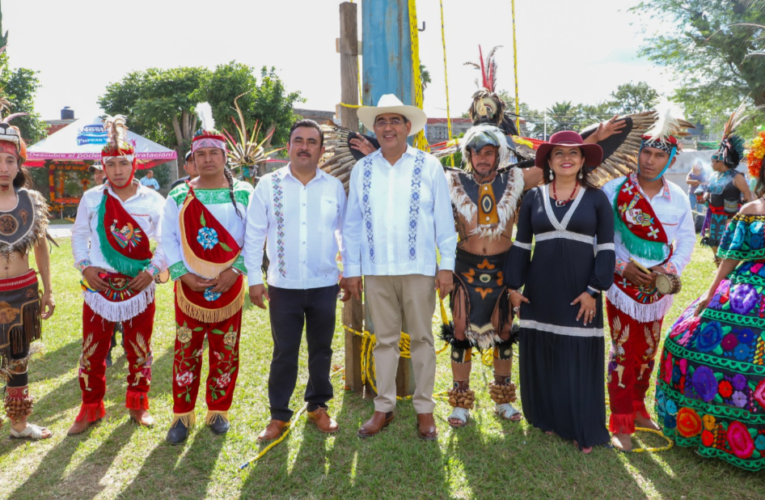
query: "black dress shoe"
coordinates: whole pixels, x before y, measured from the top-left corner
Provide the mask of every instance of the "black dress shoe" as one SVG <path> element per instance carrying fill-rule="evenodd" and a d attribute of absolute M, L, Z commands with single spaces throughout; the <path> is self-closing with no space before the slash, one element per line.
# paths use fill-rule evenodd
<path fill-rule="evenodd" d="M 179 420 L 168 432 L 166 439 L 169 443 L 173 445 L 183 443 L 187 439 L 188 435 L 188 428 Z"/>
<path fill-rule="evenodd" d="M 217 435 L 221 435 L 227 433 L 230 427 L 230 425 L 228 421 L 222 417 L 218 415 L 212 421 L 209 426 L 212 432 Z"/>

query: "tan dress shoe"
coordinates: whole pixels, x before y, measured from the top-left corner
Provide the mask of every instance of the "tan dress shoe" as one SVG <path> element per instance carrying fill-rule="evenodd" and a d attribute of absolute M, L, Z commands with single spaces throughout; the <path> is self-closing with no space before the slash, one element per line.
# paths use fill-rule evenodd
<path fill-rule="evenodd" d="M 418 436 L 422 439 L 432 441 L 437 439 L 438 433 L 435 421 L 432 413 L 427 413 L 423 414 L 418 414 L 417 417 Z"/>
<path fill-rule="evenodd" d="M 70 428 L 67 433 L 67 435 L 71 436 L 80 434 L 84 432 L 92 426 L 100 422 L 100 419 L 92 422 L 88 422 L 84 417 L 83 419 L 78 421 L 76 420 Z"/>
<path fill-rule="evenodd" d="M 358 432 L 359 437 L 365 438 L 373 436 L 381 432 L 383 428 L 387 427 L 394 419 L 393 412 L 383 412 L 375 411 L 372 417 L 361 426 Z"/>
<path fill-rule="evenodd" d="M 259 442 L 265 442 L 274 440 L 280 437 L 289 426 L 289 422 L 281 421 L 272 419 L 266 429 L 261 432 L 257 438 Z"/>
<path fill-rule="evenodd" d="M 142 410 L 129 410 L 129 418 L 139 425 L 143 427 L 152 427 L 154 424 L 154 420 L 147 410 L 140 409 Z"/>
<path fill-rule="evenodd" d="M 315 411 L 306 413 L 308 421 L 314 424 L 320 432 L 331 434 L 336 433 L 339 427 L 336 421 L 329 416 L 326 409 L 319 407 Z"/>

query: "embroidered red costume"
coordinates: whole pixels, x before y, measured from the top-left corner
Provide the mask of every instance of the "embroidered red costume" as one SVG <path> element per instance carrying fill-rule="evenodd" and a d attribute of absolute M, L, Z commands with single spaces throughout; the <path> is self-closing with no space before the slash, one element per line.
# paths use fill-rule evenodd
<path fill-rule="evenodd" d="M 132 181 L 136 166 L 132 146 L 125 141 L 124 117 L 106 120 L 111 132 L 111 141 L 101 153 L 104 162 L 118 158 L 128 159 L 134 166 L 128 181 L 121 186 L 115 186 L 111 180 L 86 192 L 81 200 L 72 232 L 72 246 L 76 268 L 82 272 L 91 267 L 98 269 L 98 277 L 107 284 L 106 289 L 96 290 L 83 277 L 83 343 L 79 366 L 79 380 L 82 393 L 82 405 L 76 421 L 94 422 L 106 415 L 103 401 L 106 391 L 106 358 L 116 322 L 122 323 L 124 330 L 124 346 L 128 367 L 126 398 L 125 406 L 130 410 L 148 410 L 153 357 L 151 347 L 155 307 L 154 302 L 155 283 L 151 283 L 141 291 L 131 289 L 130 281 L 144 271 L 153 277 L 167 267 L 160 244 L 161 217 L 164 201 L 161 195 Z M 132 183 L 135 187 L 135 194 L 123 202 L 113 189 L 123 189 Z M 159 244 L 153 254 L 149 245 L 152 238 Z"/>
<path fill-rule="evenodd" d="M 244 242 L 245 216 L 252 191 L 251 185 L 234 180 L 231 188 L 213 189 L 194 189 L 187 183 L 174 188 L 167 199 L 163 219 L 163 244 L 170 266 L 171 277 L 175 282 L 175 303 L 176 335 L 173 370 L 173 428 L 179 420 L 187 428 L 193 425 L 196 419 L 194 410 L 199 389 L 204 339 L 208 338 L 210 370 L 206 383 L 207 423 L 212 423 L 218 416 L 228 421 L 228 411 L 231 405 L 239 369 L 239 341 L 245 289 L 244 278 L 246 271 L 241 250 Z M 214 292 L 212 286 L 203 291 L 194 291 L 179 278 L 188 273 L 210 280 L 218 278 L 220 273 L 232 267 L 239 275 L 231 288 L 223 293 Z M 218 136 L 206 133 L 196 136 L 192 149 L 215 147 L 225 150 L 225 142 Z"/>

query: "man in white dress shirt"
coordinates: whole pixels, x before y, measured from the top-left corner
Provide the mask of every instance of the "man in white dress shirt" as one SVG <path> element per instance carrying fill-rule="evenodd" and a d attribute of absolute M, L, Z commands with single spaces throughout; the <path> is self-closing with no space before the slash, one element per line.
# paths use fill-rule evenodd
<path fill-rule="evenodd" d="M 265 300 L 270 301 L 269 310 L 274 347 L 268 384 L 271 421 L 257 439 L 262 442 L 278 438 L 288 426 L 293 413 L 288 406 L 297 381 L 299 352 L 304 324 L 306 328 L 309 376 L 304 398 L 308 405 L 307 419 L 323 433 L 335 433 L 339 425 L 327 414 L 327 402 L 334 396 L 330 375 L 339 275 L 336 257 L 342 244 L 341 229 L 346 200 L 342 182 L 318 169 L 318 163 L 324 151 L 322 130 L 313 120 L 301 120 L 292 125 L 288 147 L 290 162 L 287 166 L 264 176 L 258 184 L 248 209 L 245 243 L 245 264 L 251 271 L 249 293 L 251 302 L 265 310 Z M 265 242 L 269 259 L 267 275 L 268 290 L 263 283 L 261 273 L 253 271 L 261 268 Z"/>
<path fill-rule="evenodd" d="M 434 157 L 407 144 L 407 138 L 422 130 L 427 119 L 423 111 L 413 106 L 405 106 L 392 94 L 381 96 L 378 106 L 359 109 L 359 118 L 366 127 L 374 130 L 382 148 L 362 159 L 351 173 L 348 207 L 343 228 L 345 289 L 357 298 L 364 289 L 361 278 L 363 274 L 366 284 L 366 301 L 374 325 L 377 342 L 373 350 L 376 367 L 378 395 L 375 400 L 375 414 L 358 431 L 360 438 L 376 435 L 392 421 L 396 400 L 395 380 L 400 352 L 399 343 L 403 321 L 407 326 L 416 388 L 413 397 L 413 404 L 418 415 L 418 436 L 433 441 L 438 435 L 432 412 L 435 406 L 432 396 L 434 384 L 436 359 L 432 329 L 432 318 L 435 307 L 434 283 L 442 298 L 452 291 L 457 238 L 448 187 L 442 166 Z M 436 261 L 436 246 L 441 255 L 440 268 Z"/>

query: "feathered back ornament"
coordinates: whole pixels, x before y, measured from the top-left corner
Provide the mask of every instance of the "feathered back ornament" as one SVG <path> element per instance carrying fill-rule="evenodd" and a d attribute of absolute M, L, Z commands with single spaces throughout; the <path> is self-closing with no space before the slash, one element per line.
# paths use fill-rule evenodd
<path fill-rule="evenodd" d="M 765 160 L 765 131 L 758 134 L 753 140 L 747 156 L 748 169 L 750 174 L 753 178 L 758 179 Z"/>
<path fill-rule="evenodd" d="M 499 46 L 494 47 L 486 58 L 483 57 L 482 49 L 479 45 L 479 63 L 471 62 L 466 62 L 465 65 L 474 67 L 480 71 L 482 80 L 476 80 L 476 84 L 479 88 L 472 97 L 472 102 L 469 110 L 469 114 L 474 125 L 485 123 L 495 125 L 504 131 L 506 135 L 518 135 L 513 119 L 508 119 L 506 115 L 507 105 L 496 92 L 497 72 L 498 66 L 495 55 Z"/>
<path fill-rule="evenodd" d="M 246 167 L 253 167 L 267 159 L 270 155 L 284 148 L 277 148 L 265 149 L 275 130 L 275 126 L 271 126 L 262 142 L 257 142 L 261 127 L 260 123 L 256 122 L 253 127 L 251 133 L 248 133 L 244 116 L 238 104 L 237 100 L 252 91 L 249 91 L 236 97 L 234 101 L 234 105 L 239 119 L 238 123 L 232 116 L 232 121 L 236 129 L 235 137 L 225 131 L 224 132 L 229 148 L 228 157 L 231 168 Z"/>
<path fill-rule="evenodd" d="M 460 141 L 461 147 L 463 165 L 467 171 L 474 171 L 472 163 L 469 159 L 471 155 L 469 150 L 476 151 L 480 151 L 485 145 L 490 145 L 498 147 L 498 160 L 497 167 L 503 167 L 509 164 L 511 151 L 505 135 L 502 130 L 496 126 L 489 124 L 481 124 L 470 128 L 465 135 Z"/>
<path fill-rule="evenodd" d="M 739 126 L 749 115 L 747 108 L 746 102 L 743 102 L 732 114 L 726 123 L 723 130 L 723 136 L 718 151 L 712 158 L 722 162 L 729 169 L 737 167 L 744 158 L 744 154 L 745 140 L 735 133 Z"/>
<path fill-rule="evenodd" d="M 107 158 L 120 157 L 126 157 L 129 161 L 133 161 L 134 153 L 134 149 L 128 139 L 128 128 L 126 124 L 126 117 L 122 115 L 117 115 L 113 117 L 107 115 L 104 122 L 104 127 L 107 134 L 107 144 L 103 147 L 101 155 L 103 160 Z"/>
<path fill-rule="evenodd" d="M 205 102 L 197 104 L 196 109 L 201 125 L 201 129 L 196 132 L 192 140 L 192 153 L 202 148 L 218 148 L 227 153 L 226 143 L 226 139 L 221 132 L 215 129 L 215 122 L 210 104 Z"/>

